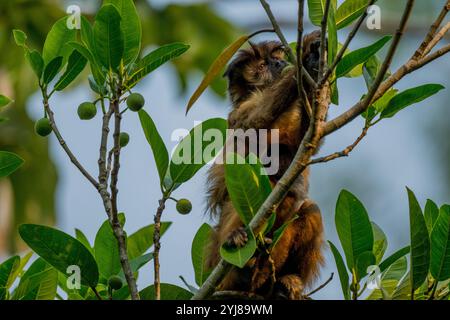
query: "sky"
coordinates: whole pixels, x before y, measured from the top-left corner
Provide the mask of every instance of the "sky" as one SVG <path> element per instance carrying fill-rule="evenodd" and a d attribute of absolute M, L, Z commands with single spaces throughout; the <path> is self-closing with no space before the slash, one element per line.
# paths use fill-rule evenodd
<path fill-rule="evenodd" d="M 448 90 L 398 114 L 395 119 L 384 121 L 370 130 L 368 135 L 350 157 L 325 164 L 320 164 L 312 167 L 310 196 L 318 203 L 323 215 L 326 239 L 339 243 L 334 225 L 334 208 L 340 190 L 347 189 L 360 198 L 372 219 L 384 230 L 389 240 L 387 255 L 408 243 L 408 211 L 406 186 L 414 190 L 422 206 L 428 197 L 440 204 L 450 202 L 447 185 L 443 179 L 443 173 L 434 152 L 438 146 L 429 136 L 433 129 L 430 114 L 444 113 L 449 95 Z M 125 227 L 128 235 L 146 225 L 151 224 L 161 196 L 153 156 L 142 131 L 137 114 L 126 113 L 123 120 L 123 127 L 131 136 L 130 144 L 123 150 L 121 161 L 121 172 L 119 186 L 119 198 L 120 210 L 126 213 L 127 221 Z M 217 98 L 211 91 L 205 93 L 186 118 L 183 112 L 189 96 L 178 96 L 178 89 L 172 86 L 176 81 L 173 67 L 168 64 L 153 73 L 135 89 L 147 99 L 145 109 L 152 117 L 169 150 L 173 150 L 177 142 L 171 140 L 172 131 L 179 128 L 191 129 L 196 121 L 217 117 L 227 118 L 231 103 Z M 172 226 L 162 239 L 161 260 L 161 281 L 183 286 L 178 276 L 182 275 L 191 283 L 195 283 L 190 254 L 192 240 L 197 230 L 208 218 L 205 214 L 205 168 L 191 180 L 176 191 L 173 197 L 190 199 L 193 204 L 193 212 L 185 217 L 177 213 L 173 202 L 169 202 L 163 216 L 163 221 L 173 221 Z M 51 137 L 51 154 L 59 169 L 60 179 L 57 193 L 58 227 L 74 235 L 74 227 L 85 231 L 92 244 L 97 230 L 106 217 L 98 194 L 72 165 L 57 143 L 56 138 Z M 98 148 L 100 137 L 100 115 L 93 121 L 79 121 L 76 112 L 76 105 L 92 98 L 87 86 L 81 86 L 66 93 L 55 94 L 52 105 L 58 123 L 67 142 L 88 170 L 96 175 Z M 400 81 L 397 87 L 403 89 L 431 82 L 449 85 L 448 77 L 450 66 L 449 59 L 445 58 Z M 329 118 L 336 116 L 359 100 L 365 89 L 364 81 L 360 79 L 345 79 L 339 82 L 341 105 L 331 107 Z M 324 155 L 342 149 L 353 141 L 359 135 L 363 122 L 359 119 L 326 139 L 320 153 Z M 264 17 L 264 12 L 257 4 L 248 2 L 230 5 L 223 2 L 216 7 L 220 13 L 238 24 L 243 23 L 248 10 L 257 16 Z M 318 285 L 335 272 L 334 280 L 325 288 L 312 297 L 318 299 L 341 299 L 342 295 L 333 258 L 326 248 L 326 265 Z M 416 38 L 405 38 L 393 64 L 394 70 L 412 54 L 420 39 Z M 272 1 L 275 15 L 289 18 L 294 14 L 292 1 Z M 138 285 L 141 290 L 152 282 L 152 263 L 142 269 Z M 36 94 L 29 100 L 29 111 L 35 119 L 40 116 L 40 97 Z M 371 44 L 379 35 L 373 37 L 363 36 L 354 42 L 351 48 L 357 48 Z M 192 93 L 202 77 L 200 73 L 190 79 L 188 93 Z M 288 39 L 293 41 L 296 36 L 292 30 L 285 30 Z M 171 1 L 153 1 L 162 5 Z"/>

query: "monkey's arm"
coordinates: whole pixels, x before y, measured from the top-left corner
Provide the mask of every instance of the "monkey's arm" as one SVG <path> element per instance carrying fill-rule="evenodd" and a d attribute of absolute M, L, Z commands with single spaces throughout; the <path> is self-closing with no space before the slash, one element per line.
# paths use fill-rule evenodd
<path fill-rule="evenodd" d="M 234 110 L 229 114 L 229 123 L 231 128 L 240 128 L 246 130 L 251 128 L 255 129 L 264 128 L 269 128 L 270 126 L 286 108 L 288 108 L 298 97 L 298 91 L 295 76 L 295 69 L 288 71 L 284 77 L 273 85 L 261 91 L 255 93 L 247 100 L 242 103 Z"/>

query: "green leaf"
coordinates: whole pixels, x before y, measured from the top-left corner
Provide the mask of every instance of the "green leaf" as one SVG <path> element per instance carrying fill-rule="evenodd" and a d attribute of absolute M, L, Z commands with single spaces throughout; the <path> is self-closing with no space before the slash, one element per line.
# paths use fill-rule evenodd
<path fill-rule="evenodd" d="M 133 63 L 139 56 L 141 45 L 142 30 L 140 20 L 133 0 L 105 0 L 104 4 L 110 3 L 114 5 L 118 10 L 122 18 L 121 28 L 122 30 L 124 41 L 124 64 L 127 65 Z"/>
<path fill-rule="evenodd" d="M 399 259 L 406 255 L 410 253 L 410 246 L 407 246 L 400 249 L 387 258 L 382 262 L 379 265 L 380 271 L 383 272 L 386 270 L 394 263 Z"/>
<path fill-rule="evenodd" d="M 10 103 L 13 101 L 9 98 L 5 96 L 0 94 L 0 108 L 6 106 Z"/>
<path fill-rule="evenodd" d="M 154 226 L 153 224 L 142 228 L 137 231 L 128 237 L 127 245 L 128 255 L 130 259 L 136 258 L 142 255 L 153 245 Z M 161 222 L 160 236 L 162 237 L 165 233 L 172 223 L 170 222 Z"/>
<path fill-rule="evenodd" d="M 64 232 L 49 227 L 30 224 L 24 224 L 19 227 L 19 233 L 23 240 L 40 256 L 44 259 L 56 269 L 65 274 L 69 266 L 76 265 L 80 267 L 81 273 L 81 283 L 93 287 L 97 284 L 99 275 L 96 261 L 87 248 L 77 240 Z"/>
<path fill-rule="evenodd" d="M 336 76 L 337 78 L 341 77 L 345 75 L 353 69 L 360 64 L 365 62 L 371 57 L 377 53 L 389 40 L 391 40 L 392 36 L 385 36 L 373 44 L 369 46 L 355 50 L 350 53 L 342 58 L 342 59 L 338 64 L 336 68 Z"/>
<path fill-rule="evenodd" d="M 345 0 L 339 7 L 336 14 L 337 29 L 341 29 L 347 26 L 360 17 L 364 12 L 370 0 Z"/>
<path fill-rule="evenodd" d="M 38 78 L 39 79 L 41 79 L 44 68 L 44 61 L 41 55 L 38 51 L 34 50 L 30 50 L 32 51 L 27 51 L 25 55 L 33 70 Z"/>
<path fill-rule="evenodd" d="M 62 66 L 63 61 L 63 57 L 59 56 L 50 61 L 46 66 L 44 72 L 43 79 L 43 83 L 45 84 L 49 84 L 56 76 L 60 70 Z"/>
<path fill-rule="evenodd" d="M 356 274 L 357 280 L 358 282 L 367 275 L 367 270 L 369 266 L 372 266 L 376 264 L 376 260 L 375 256 L 372 251 L 365 251 L 359 255 L 356 261 Z"/>
<path fill-rule="evenodd" d="M 77 30 L 67 28 L 67 21 L 68 17 L 64 17 L 57 21 L 53 26 L 48 34 L 44 44 L 43 55 L 44 65 L 48 65 L 51 61 L 58 57 L 64 57 L 61 64 L 64 65 L 72 51 L 71 47 L 66 44 L 72 41 L 75 41 L 76 39 Z"/>
<path fill-rule="evenodd" d="M 101 65 L 103 65 L 106 69 L 116 71 L 122 59 L 124 52 L 124 46 L 123 35 L 121 27 L 121 17 L 116 7 L 111 4 L 106 4 L 101 8 L 96 17 L 93 30 L 95 46 L 95 51 Z"/>
<path fill-rule="evenodd" d="M 411 276 L 409 271 L 402 279 L 399 283 L 395 289 L 392 294 L 392 299 L 395 300 L 407 300 L 411 299 L 411 282 L 410 280 Z"/>
<path fill-rule="evenodd" d="M 437 93 L 445 87 L 439 84 L 438 84 L 428 84 L 409 89 L 402 92 L 398 94 L 392 98 L 387 106 L 381 114 L 381 118 L 389 118 L 393 117 L 396 113 L 405 108 L 413 104 L 420 102 Z"/>
<path fill-rule="evenodd" d="M 199 229 L 196 234 L 193 240 L 192 245 L 191 252 L 192 262 L 195 274 L 195 280 L 197 285 L 201 286 L 210 274 L 211 270 L 207 269 L 206 261 L 208 254 L 208 247 L 211 240 L 211 235 L 214 231 L 212 227 L 205 222 Z"/>
<path fill-rule="evenodd" d="M 193 294 L 185 289 L 174 285 L 165 283 L 161 283 L 161 300 L 189 300 L 192 298 Z M 141 299 L 144 300 L 155 300 L 155 293 L 154 284 L 142 290 L 139 294 Z"/>
<path fill-rule="evenodd" d="M 21 258 L 20 261 L 19 265 L 15 268 L 14 272 L 11 274 L 8 282 L 6 288 L 8 288 L 12 286 L 15 281 L 23 271 L 23 270 L 32 256 L 33 256 L 33 252 L 30 251 Z"/>
<path fill-rule="evenodd" d="M 99 66 L 97 63 L 96 57 L 94 55 L 86 46 L 77 42 L 71 42 L 67 44 L 80 53 L 89 61 L 92 74 L 96 83 L 98 87 L 102 87 L 104 84 L 106 80 L 104 73 L 101 71 Z"/>
<path fill-rule="evenodd" d="M 257 243 L 252 231 L 247 230 L 248 242 L 242 247 L 238 248 L 234 246 L 231 246 L 226 243 L 223 244 L 220 249 L 220 254 L 223 259 L 229 263 L 238 267 L 243 268 L 250 259 L 251 259 L 257 248 Z"/>
<path fill-rule="evenodd" d="M 14 274 L 15 276 L 15 272 L 20 265 L 20 256 L 14 256 L 0 264 L 0 287 L 3 287 L 7 289 L 11 286 L 15 279 Z"/>
<path fill-rule="evenodd" d="M 330 241 L 328 241 L 329 244 L 334 257 L 340 280 L 341 286 L 345 300 L 350 300 L 349 280 L 349 276 L 342 257 L 340 253 L 334 244 Z"/>
<path fill-rule="evenodd" d="M 171 160 L 169 168 L 172 181 L 176 183 L 182 183 L 187 181 L 193 177 L 204 165 L 216 157 L 221 150 L 225 142 L 226 137 L 227 121 L 221 118 L 213 118 L 205 121 L 193 128 L 188 135 L 177 146 Z"/>
<path fill-rule="evenodd" d="M 370 89 L 377 75 L 381 68 L 382 63 L 381 62 L 377 55 L 372 55 L 363 65 L 363 74 L 366 85 L 367 88 Z M 388 70 L 385 75 L 383 79 L 384 80 L 388 78 L 391 74 L 392 73 Z"/>
<path fill-rule="evenodd" d="M 426 203 L 424 213 L 425 219 L 429 234 L 431 234 L 432 230 L 437 219 L 439 215 L 439 209 L 437 205 L 432 200 L 428 199 Z"/>
<path fill-rule="evenodd" d="M 169 163 L 169 155 L 166 147 L 158 131 L 154 122 L 145 110 L 139 110 L 139 116 L 140 122 L 146 138 L 152 150 L 155 160 L 158 172 L 160 179 L 160 184 L 162 184 L 164 180 L 167 170 Z"/>
<path fill-rule="evenodd" d="M 153 259 L 153 253 L 149 253 L 132 259 L 130 259 L 130 265 L 131 271 L 135 274 L 145 265 L 150 261 Z M 123 282 L 126 283 L 126 278 L 124 274 L 123 270 L 121 270 L 118 276 L 121 277 Z"/>
<path fill-rule="evenodd" d="M 326 0 L 308 0 L 309 17 L 310 19 L 312 24 L 316 26 L 321 26 L 321 22 L 324 14 L 326 2 Z M 332 0 L 331 5 L 332 6 L 337 7 L 337 2 L 336 0 Z"/>
<path fill-rule="evenodd" d="M 93 249 L 88 239 L 84 233 L 80 230 L 79 229 L 75 229 L 75 231 L 76 239 L 82 243 L 91 253 L 93 253 Z"/>
<path fill-rule="evenodd" d="M 2 178 L 8 176 L 14 172 L 23 165 L 24 161 L 24 160 L 17 155 L 13 153 L 4 151 L 0 151 L 0 178 Z"/>
<path fill-rule="evenodd" d="M 229 196 L 234 206 L 242 221 L 245 225 L 248 225 L 265 200 L 271 192 L 270 183 L 267 186 L 267 176 L 257 172 L 258 170 L 253 167 L 239 155 L 232 153 L 228 153 L 226 158 L 225 171 L 225 182 Z"/>
<path fill-rule="evenodd" d="M 411 270 L 410 278 L 412 291 L 420 287 L 427 277 L 430 261 L 430 242 L 428 232 L 423 214 L 420 206 L 413 192 L 407 188 L 409 203 L 410 229 L 411 249 L 411 254 L 410 258 Z"/>
<path fill-rule="evenodd" d="M 114 234 L 109 220 L 105 220 L 101 226 L 96 235 L 94 243 L 94 248 L 95 258 L 98 264 L 99 271 L 101 275 L 107 279 L 112 276 L 116 275 L 120 272 L 121 268 L 120 258 L 117 240 Z M 120 223 L 123 224 L 125 219 L 123 214 L 119 214 Z"/>
<path fill-rule="evenodd" d="M 336 13 L 336 5 L 332 2 L 330 6 L 328 19 L 327 20 L 327 25 L 328 29 L 327 32 L 328 40 L 327 53 L 327 57 L 328 65 L 332 65 L 337 54 L 338 46 L 338 39 L 337 32 L 335 15 Z"/>
<path fill-rule="evenodd" d="M 382 230 L 376 223 L 372 222 L 371 221 L 374 238 L 373 254 L 375 255 L 376 260 L 376 264 L 379 264 L 381 261 L 387 248 L 388 244 L 387 238 L 385 234 Z"/>
<path fill-rule="evenodd" d="M 15 41 L 17 45 L 22 47 L 26 47 L 26 44 L 27 36 L 22 30 L 14 29 L 13 32 L 13 36 Z"/>
<path fill-rule="evenodd" d="M 274 248 L 281 238 L 289 225 L 299 218 L 300 217 L 296 216 L 286 222 L 276 230 L 274 231 L 273 236 L 272 243 L 270 247 L 273 248 Z"/>
<path fill-rule="evenodd" d="M 55 85 L 55 89 L 58 91 L 65 89 L 68 85 L 74 81 L 78 75 L 82 72 L 85 67 L 87 63 L 87 59 L 80 53 L 75 49 L 70 56 L 68 61 L 68 65 L 66 71 Z"/>
<path fill-rule="evenodd" d="M 444 281 L 450 278 L 450 205 L 445 205 L 440 208 L 439 214 L 431 234 L 431 259 L 430 270 L 433 277 L 439 281 Z"/>
<path fill-rule="evenodd" d="M 407 259 L 403 256 L 397 260 L 390 266 L 386 270 L 381 277 L 381 288 L 373 290 L 367 298 L 369 300 L 390 299 L 393 293 L 399 282 L 404 276 L 407 270 Z"/>
<path fill-rule="evenodd" d="M 175 43 L 171 44 L 165 45 L 153 51 L 137 62 L 137 66 L 133 70 L 127 85 L 129 88 L 133 88 L 139 81 L 152 72 L 167 62 L 178 57 L 187 51 L 191 46 L 180 43 Z"/>
<path fill-rule="evenodd" d="M 13 300 L 53 300 L 56 295 L 58 280 L 58 272 L 42 258 L 38 258 L 22 276 L 18 286 L 13 295 Z"/>
<path fill-rule="evenodd" d="M 346 190 L 342 190 L 339 196 L 336 206 L 335 223 L 339 238 L 345 254 L 348 268 L 351 270 L 356 267 L 356 261 L 359 255 L 366 251 L 372 251 L 373 249 L 374 238 L 371 224 L 366 210 L 361 202 L 352 194 Z"/>

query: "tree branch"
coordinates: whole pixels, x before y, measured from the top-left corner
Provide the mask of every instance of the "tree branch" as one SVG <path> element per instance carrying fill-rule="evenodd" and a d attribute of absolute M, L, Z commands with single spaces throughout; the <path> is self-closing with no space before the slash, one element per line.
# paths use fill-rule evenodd
<path fill-rule="evenodd" d="M 161 245 L 160 241 L 161 229 L 161 219 L 163 212 L 165 208 L 165 203 L 168 198 L 164 195 L 163 198 L 159 200 L 159 206 L 157 210 L 156 214 L 154 218 L 154 233 L 153 237 L 154 247 L 153 257 L 154 265 L 154 278 L 155 296 L 155 300 L 161 300 L 160 285 L 160 267 L 159 256 Z"/>
<path fill-rule="evenodd" d="M 348 110 L 334 119 L 331 120 L 326 123 L 323 132 L 323 137 L 346 125 L 366 110 L 372 102 L 374 100 L 376 100 L 378 95 L 382 96 L 383 93 L 379 92 L 380 86 L 392 61 L 394 55 L 398 47 L 400 40 L 404 33 L 414 4 L 414 0 L 408 0 L 399 26 L 395 34 L 386 57 L 366 97 Z"/>
<path fill-rule="evenodd" d="M 111 212 L 110 221 L 116 238 L 118 242 L 120 262 L 133 300 L 139 300 L 139 293 L 137 289 L 136 281 L 133 274 L 128 257 L 126 241 L 126 236 L 119 220 L 118 213 L 118 207 L 117 203 L 118 189 L 117 185 L 120 166 L 120 152 L 121 154 L 120 142 L 121 122 L 122 116 L 120 110 L 119 100 L 121 95 L 120 89 L 119 89 L 116 97 L 112 103 L 112 108 L 114 112 L 115 124 L 113 138 L 114 141 L 113 166 L 111 173 L 111 181 L 110 185 L 111 193 Z"/>

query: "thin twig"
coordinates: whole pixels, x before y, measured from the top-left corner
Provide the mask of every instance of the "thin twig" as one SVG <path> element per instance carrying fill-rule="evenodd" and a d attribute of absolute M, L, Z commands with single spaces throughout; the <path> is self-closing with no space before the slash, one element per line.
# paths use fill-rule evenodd
<path fill-rule="evenodd" d="M 367 10 L 370 6 L 374 4 L 376 0 L 370 0 L 364 12 L 358 20 L 349 34 L 340 50 L 338 52 L 333 62 L 330 67 L 326 70 L 325 74 L 318 84 L 320 86 L 324 84 L 329 78 L 332 74 L 337 65 L 341 60 L 354 37 L 355 37 L 361 26 L 364 20 L 367 16 L 368 14 Z"/>
<path fill-rule="evenodd" d="M 326 2 L 323 16 L 321 22 L 321 28 L 320 49 L 319 67 L 318 78 L 318 82 L 320 83 L 323 77 L 323 74 L 325 66 L 326 56 L 326 36 L 328 19 L 329 9 L 330 11 L 331 0 L 326 0 Z"/>
<path fill-rule="evenodd" d="M 292 62 L 297 63 L 296 58 L 294 54 L 292 49 L 286 39 L 276 19 L 273 14 L 269 5 L 266 0 L 259 0 L 266 13 L 272 25 L 275 32 L 284 46 L 289 58 Z M 308 72 L 303 66 L 302 68 L 302 72 L 307 81 L 311 87 L 316 88 L 317 84 Z"/>
<path fill-rule="evenodd" d="M 259 30 L 255 32 L 254 32 L 248 36 L 248 38 L 252 38 L 257 35 L 264 33 L 273 33 L 276 31 L 273 29 L 261 29 L 263 30 Z"/>
<path fill-rule="evenodd" d="M 353 150 L 363 139 L 366 135 L 370 127 L 370 126 L 366 125 L 363 129 L 362 132 L 354 142 L 343 150 L 339 152 L 336 152 L 327 156 L 322 157 L 311 160 L 308 165 L 311 165 L 319 163 L 325 163 L 341 157 L 347 157 Z"/>
<path fill-rule="evenodd" d="M 78 160 L 76 156 L 75 156 L 62 136 L 59 130 L 54 118 L 54 114 L 50 107 L 49 103 L 48 98 L 43 90 L 44 101 L 43 102 L 45 111 L 49 118 L 50 124 L 55 135 L 59 143 L 71 161 L 78 169 L 87 180 L 97 189 L 99 188 L 99 184 L 88 172 Z"/>
<path fill-rule="evenodd" d="M 401 21 L 392 41 L 392 43 L 376 77 L 368 93 L 363 100 L 362 100 L 345 112 L 337 117 L 327 122 L 324 127 L 323 136 L 327 135 L 342 127 L 350 122 L 365 111 L 370 105 L 374 99 L 389 67 L 390 67 L 393 57 L 398 47 L 400 41 L 404 33 L 414 4 L 414 0 L 408 0 Z"/>
<path fill-rule="evenodd" d="M 433 38 L 428 45 L 424 51 L 423 56 L 426 56 L 440 41 L 443 38 L 450 28 L 450 22 L 448 22 L 445 26 L 441 28 L 441 29 Z"/>
<path fill-rule="evenodd" d="M 99 293 L 98 292 L 95 287 L 91 287 L 91 289 L 94 293 L 98 300 L 103 300 Z"/>
<path fill-rule="evenodd" d="M 154 250 L 153 254 L 154 268 L 154 278 L 155 296 L 155 300 L 161 300 L 160 285 L 160 268 L 159 255 L 161 247 L 160 239 L 161 235 L 161 219 L 163 212 L 165 208 L 165 204 L 168 198 L 169 197 L 163 196 L 163 198 L 159 200 L 159 206 L 155 215 L 154 220 L 154 232 L 153 236 Z"/>
<path fill-rule="evenodd" d="M 297 38 L 296 50 L 297 70 L 297 77 L 298 93 L 300 100 L 306 108 L 307 113 L 310 119 L 312 116 L 312 109 L 309 103 L 307 95 L 304 88 L 303 81 L 302 73 L 303 63 L 303 32 L 304 26 L 303 28 L 304 20 L 304 0 L 298 0 L 298 15 Z"/>
<path fill-rule="evenodd" d="M 419 47 L 415 52 L 411 59 L 413 60 L 417 60 L 422 57 L 426 54 L 425 51 L 429 44 L 432 40 L 435 35 L 437 30 L 440 26 L 445 17 L 449 11 L 450 9 L 450 0 L 447 0 L 447 2 L 444 6 L 439 15 L 432 25 L 431 26 L 425 38 Z"/>
<path fill-rule="evenodd" d="M 331 273 L 331 274 L 328 280 L 318 287 L 310 292 L 306 295 L 308 297 L 313 294 L 319 291 L 325 287 L 333 280 L 334 274 L 335 273 Z"/>

